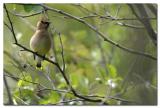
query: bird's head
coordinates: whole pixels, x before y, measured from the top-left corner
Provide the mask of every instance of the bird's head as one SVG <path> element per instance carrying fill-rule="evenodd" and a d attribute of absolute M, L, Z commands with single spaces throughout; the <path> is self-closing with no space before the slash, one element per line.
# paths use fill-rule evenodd
<path fill-rule="evenodd" d="M 37 29 L 48 29 L 50 22 L 43 18 L 39 21 L 38 21 L 37 25 Z"/>

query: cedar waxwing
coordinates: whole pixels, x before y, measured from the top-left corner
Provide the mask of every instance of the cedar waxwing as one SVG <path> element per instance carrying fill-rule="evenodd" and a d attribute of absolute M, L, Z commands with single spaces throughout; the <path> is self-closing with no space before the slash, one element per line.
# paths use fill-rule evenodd
<path fill-rule="evenodd" d="M 40 21 L 38 21 L 35 33 L 33 35 L 30 40 L 30 46 L 32 50 L 39 54 L 43 56 L 45 56 L 46 53 L 50 50 L 51 46 L 51 39 L 49 35 L 48 29 L 49 25 L 49 22 L 42 18 Z M 37 61 L 37 67 L 41 67 L 41 62 L 43 59 L 39 57 L 36 56 L 35 58 Z"/>

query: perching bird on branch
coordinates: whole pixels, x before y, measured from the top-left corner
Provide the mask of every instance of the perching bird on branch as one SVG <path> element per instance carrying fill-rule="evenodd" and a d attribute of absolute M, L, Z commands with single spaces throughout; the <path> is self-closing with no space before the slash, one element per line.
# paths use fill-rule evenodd
<path fill-rule="evenodd" d="M 40 21 L 38 21 L 35 33 L 33 35 L 30 40 L 30 46 L 32 50 L 39 54 L 43 56 L 45 56 L 46 53 L 49 52 L 49 51 L 51 47 L 51 39 L 49 35 L 48 28 L 50 23 L 43 17 Z M 35 56 L 35 58 L 37 61 L 37 67 L 40 68 L 41 66 L 41 61 L 44 59 L 37 56 Z"/>

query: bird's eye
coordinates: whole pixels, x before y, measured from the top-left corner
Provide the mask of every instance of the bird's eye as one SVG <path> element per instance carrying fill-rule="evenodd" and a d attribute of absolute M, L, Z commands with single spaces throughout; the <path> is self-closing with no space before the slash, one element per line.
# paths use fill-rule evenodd
<path fill-rule="evenodd" d="M 46 22 L 42 21 L 40 22 L 44 24 Z"/>
<path fill-rule="evenodd" d="M 50 23 L 48 22 L 41 21 L 41 23 L 49 25 L 48 24 Z"/>

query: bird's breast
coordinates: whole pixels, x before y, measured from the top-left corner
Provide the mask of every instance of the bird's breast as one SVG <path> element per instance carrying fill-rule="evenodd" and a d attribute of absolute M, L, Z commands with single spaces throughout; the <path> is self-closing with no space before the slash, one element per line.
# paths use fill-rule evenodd
<path fill-rule="evenodd" d="M 36 31 L 34 35 L 32 37 L 30 41 L 30 45 L 31 49 L 40 54 L 44 54 L 43 55 L 47 53 L 49 50 L 51 46 L 51 39 L 50 39 L 48 31 L 43 31 L 39 30 L 37 31 Z"/>

